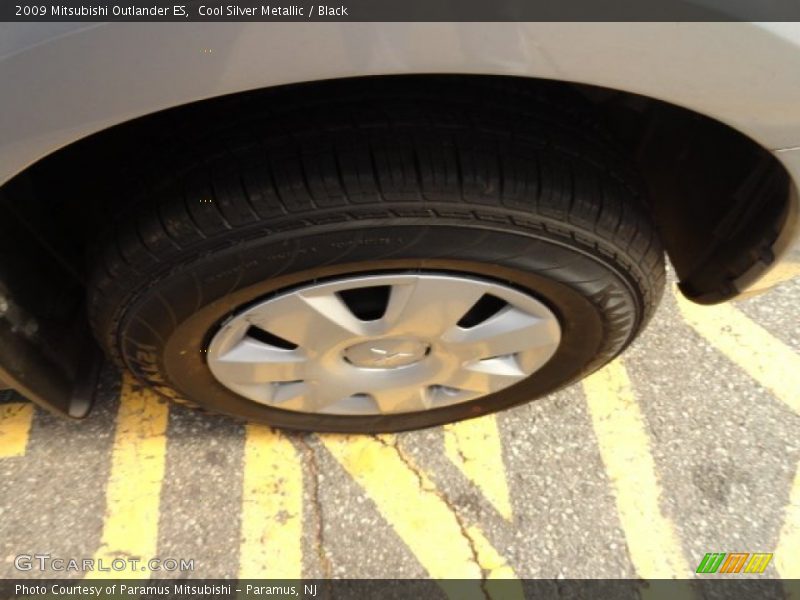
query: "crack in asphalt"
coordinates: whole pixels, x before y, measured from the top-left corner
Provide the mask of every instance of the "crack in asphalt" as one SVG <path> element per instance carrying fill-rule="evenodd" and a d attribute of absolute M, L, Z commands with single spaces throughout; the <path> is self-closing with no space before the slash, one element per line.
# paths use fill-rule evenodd
<path fill-rule="evenodd" d="M 332 567 L 330 559 L 325 550 L 323 509 L 319 491 L 319 467 L 316 452 L 309 442 L 307 436 L 297 436 L 297 441 L 303 449 L 303 453 L 312 483 L 310 494 L 315 523 L 314 538 L 315 551 L 321 567 L 324 578 L 330 580 L 332 576 Z"/>
<path fill-rule="evenodd" d="M 464 465 L 467 465 L 470 461 L 463 452 L 460 442 L 456 438 L 453 441 L 453 446 L 455 449 L 456 453 Z M 448 433 L 446 430 L 445 434 L 450 433 L 455 436 L 452 431 Z"/>
<path fill-rule="evenodd" d="M 484 596 L 487 600 L 491 599 L 487 585 L 487 573 L 480 563 L 478 551 L 472 538 L 469 534 L 466 526 L 456 508 L 445 494 L 435 486 L 426 485 L 424 476 L 420 469 L 412 462 L 399 446 L 399 442 L 396 437 L 390 442 L 378 435 L 371 436 L 384 446 L 393 450 L 408 469 L 413 473 L 417 480 L 420 490 L 429 492 L 434 494 L 447 506 L 454 518 L 461 534 L 466 542 L 472 557 L 472 562 L 477 566 L 481 573 L 481 582 L 480 586 Z"/>

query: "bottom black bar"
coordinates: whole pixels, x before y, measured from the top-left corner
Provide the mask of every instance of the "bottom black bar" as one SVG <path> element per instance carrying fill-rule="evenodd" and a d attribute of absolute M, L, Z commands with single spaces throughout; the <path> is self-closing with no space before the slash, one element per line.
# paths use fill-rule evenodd
<path fill-rule="evenodd" d="M 209 579 L 151 580 L 12 579 L 0 580 L 0 600 L 41 598 L 71 600 L 83 600 L 87 598 L 156 600 L 161 599 L 233 599 L 256 598 L 317 600 L 323 599 L 363 600 L 367 599 L 400 600 L 455 599 L 459 600 L 518 599 L 565 599 L 588 600 L 611 599 L 615 600 L 692 598 L 698 600 L 757 599 L 764 600 L 800 597 L 800 580 L 710 578 L 689 580 L 488 580 L 484 581 L 470 580 L 352 579 L 330 580 L 228 580 Z"/>

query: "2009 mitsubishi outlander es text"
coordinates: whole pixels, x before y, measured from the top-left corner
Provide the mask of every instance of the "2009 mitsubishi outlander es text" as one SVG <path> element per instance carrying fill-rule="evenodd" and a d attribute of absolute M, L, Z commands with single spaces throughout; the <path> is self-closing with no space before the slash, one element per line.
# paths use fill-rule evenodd
<path fill-rule="evenodd" d="M 383 432 L 425 427 L 480 415 L 527 402 L 579 380 L 619 355 L 646 326 L 663 293 L 667 257 L 687 298 L 702 305 L 723 302 L 769 288 L 781 277 L 780 261 L 798 251 L 797 183 L 800 178 L 800 23 L 392 23 L 189 23 L 45 23 L 0 25 L 0 384 L 56 413 L 80 419 L 90 410 L 98 370 L 105 357 L 165 398 L 288 429 L 352 432 Z"/>

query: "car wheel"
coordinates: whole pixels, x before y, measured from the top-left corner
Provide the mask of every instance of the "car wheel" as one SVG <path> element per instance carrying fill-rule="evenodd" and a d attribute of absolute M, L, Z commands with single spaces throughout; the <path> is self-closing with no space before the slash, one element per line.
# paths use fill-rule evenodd
<path fill-rule="evenodd" d="M 178 175 L 169 175 L 116 226 L 95 269 L 89 291 L 90 318 L 98 338 L 114 360 L 161 395 L 223 413 L 290 429 L 349 432 L 383 432 L 425 427 L 485 414 L 541 397 L 592 372 L 620 353 L 645 325 L 660 298 L 664 280 L 663 254 L 644 205 L 644 192 L 620 154 L 601 137 L 578 132 L 568 116 L 537 105 L 491 105 L 429 99 L 422 103 L 388 99 L 377 105 L 338 107 L 340 119 L 321 112 L 307 125 L 287 114 L 265 117 L 236 135 L 234 148 L 211 150 Z"/>

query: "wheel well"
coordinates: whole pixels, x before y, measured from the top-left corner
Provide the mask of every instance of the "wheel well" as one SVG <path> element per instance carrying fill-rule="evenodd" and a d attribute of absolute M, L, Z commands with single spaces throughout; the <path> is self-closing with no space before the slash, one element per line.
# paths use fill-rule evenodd
<path fill-rule="evenodd" d="M 720 122 L 679 107 L 625 92 L 565 82 L 498 76 L 420 75 L 372 77 L 304 83 L 227 96 L 180 106 L 129 121 L 76 142 L 44 158 L 0 188 L 0 210 L 8 216 L 1 227 L 24 233 L 27 245 L 45 250 L 61 273 L 60 292 L 71 291 L 79 305 L 95 233 L 113 218 L 124 218 L 126 198 L 108 192 L 107 178 L 125 176 L 130 162 L 145 164 L 164 156 L 172 139 L 164 130 L 182 132 L 175 139 L 175 148 L 190 155 L 196 150 L 184 140 L 212 135 L 222 135 L 233 126 L 242 126 L 253 114 L 272 110 L 279 101 L 322 105 L 366 90 L 389 95 L 403 89 L 427 90 L 434 81 L 452 86 L 495 86 L 499 95 L 508 90 L 543 97 L 576 114 L 583 126 L 606 131 L 638 167 L 649 189 L 649 207 L 685 295 L 700 302 L 718 302 L 737 295 L 736 280 L 758 263 L 771 263 L 770 249 L 786 217 L 789 197 L 789 177 L 772 154 L 747 137 Z M 44 302 L 41 298 L 31 301 L 40 312 L 56 313 L 76 304 Z M 0 274 L 9 285 L 18 287 L 13 273 L 31 271 L 3 264 Z M 5 249 L 12 263 L 26 260 L 18 247 Z M 19 286 L 31 287 L 29 274 Z M 60 280 L 49 276 L 50 285 Z"/>

